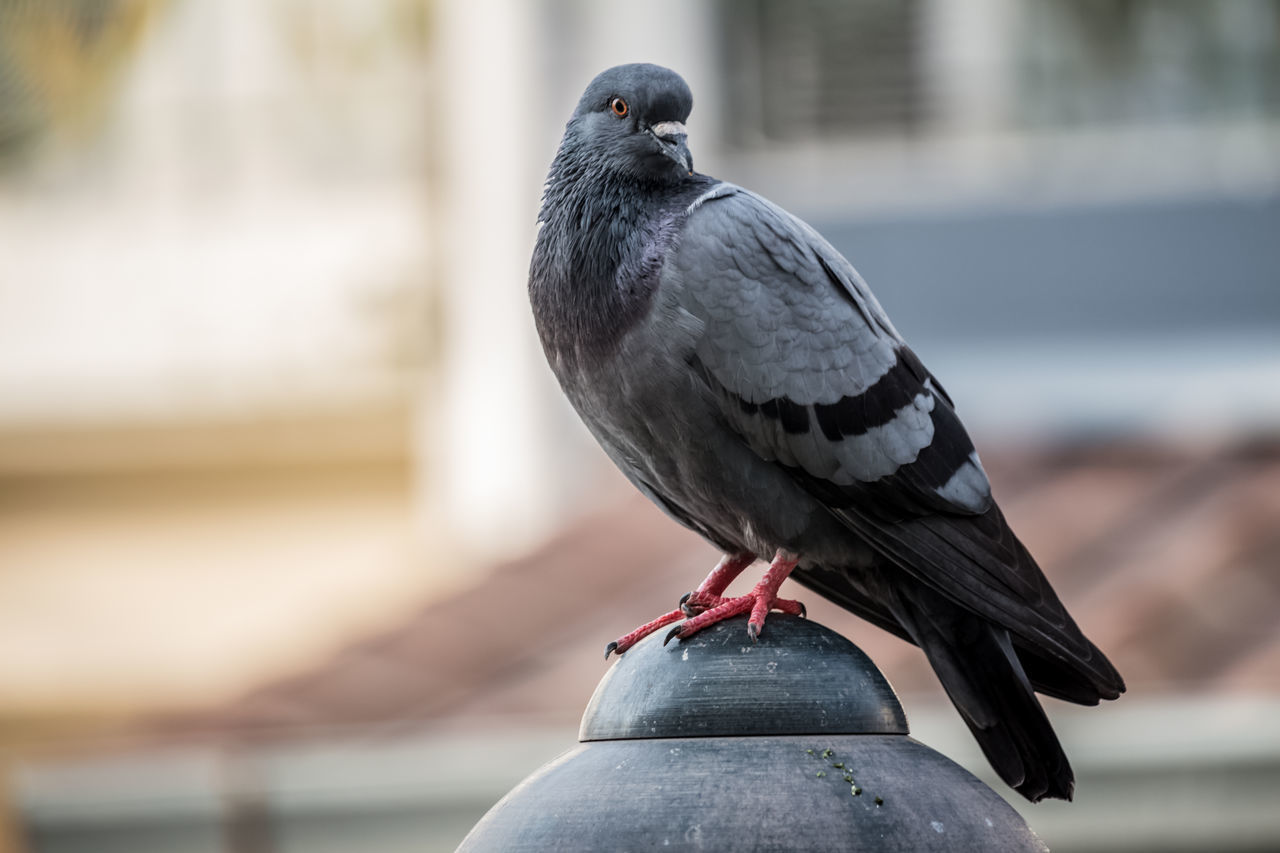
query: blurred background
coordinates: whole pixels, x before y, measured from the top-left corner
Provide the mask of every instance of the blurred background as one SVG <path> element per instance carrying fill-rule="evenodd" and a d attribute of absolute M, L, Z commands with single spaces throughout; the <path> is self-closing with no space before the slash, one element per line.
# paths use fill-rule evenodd
<path fill-rule="evenodd" d="M 759 191 L 812 222 L 855 262 L 901 330 L 958 401 L 1006 512 L 1080 622 L 1129 679 L 1129 694 L 1099 710 L 1046 703 L 1078 772 L 1077 802 L 1018 806 L 1055 851 L 1280 850 L 1280 271 L 1280 3 L 1275 0 L 802 0 L 599 2 L 573 0 L 0 0 L 0 852 L 252 853 L 451 850 L 486 809 L 525 773 L 572 745 L 607 641 L 669 607 L 712 566 L 717 555 L 630 491 L 562 401 L 535 341 L 524 290 L 541 183 L 567 117 L 592 75 L 620 61 L 657 61 L 683 73 L 696 94 L 690 142 L 700 169 Z M 914 735 L 995 782 L 918 652 L 806 594 L 811 614 L 863 645 L 902 694 Z"/>

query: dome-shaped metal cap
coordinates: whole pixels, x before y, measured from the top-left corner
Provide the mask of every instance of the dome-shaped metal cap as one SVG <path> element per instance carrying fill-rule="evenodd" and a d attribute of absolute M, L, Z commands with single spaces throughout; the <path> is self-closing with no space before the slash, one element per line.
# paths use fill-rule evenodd
<path fill-rule="evenodd" d="M 889 683 L 864 653 L 845 638 L 821 625 L 796 617 L 773 612 L 757 643 L 749 640 L 745 616 L 720 622 L 685 640 L 662 644 L 663 633 L 652 635 L 622 656 L 599 684 L 583 715 L 579 741 L 648 738 L 815 734 L 909 734 L 905 714 Z"/>

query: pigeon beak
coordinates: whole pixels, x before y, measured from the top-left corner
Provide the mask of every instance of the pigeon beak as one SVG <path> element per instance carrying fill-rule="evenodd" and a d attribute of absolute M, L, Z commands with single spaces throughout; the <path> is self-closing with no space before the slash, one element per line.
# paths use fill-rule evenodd
<path fill-rule="evenodd" d="M 687 145 L 687 133 L 684 123 L 677 121 L 666 121 L 655 124 L 650 128 L 650 132 L 663 146 L 664 152 L 683 167 L 691 175 L 693 170 L 692 157 Z"/>

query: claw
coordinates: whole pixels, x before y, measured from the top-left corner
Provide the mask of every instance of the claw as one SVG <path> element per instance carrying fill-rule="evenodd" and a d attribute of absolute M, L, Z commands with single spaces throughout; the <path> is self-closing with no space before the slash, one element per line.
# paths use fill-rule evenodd
<path fill-rule="evenodd" d="M 686 619 L 666 634 L 662 645 L 668 645 L 672 639 L 684 639 L 709 626 L 736 615 L 750 611 L 748 632 L 753 642 L 757 640 L 770 609 L 804 617 L 807 613 L 802 603 L 777 597 L 777 589 L 797 563 L 798 556 L 779 550 L 774 557 L 766 574 L 748 595 L 725 599 L 722 594 L 733 579 L 755 560 L 755 555 L 746 552 L 727 554 L 697 589 L 682 596 L 678 608 L 643 625 L 606 646 L 605 659 L 615 652 L 620 656 L 641 640 L 666 625 Z"/>
<path fill-rule="evenodd" d="M 803 603 L 804 602 L 797 602 L 799 606 L 800 613 L 798 614 L 800 618 L 807 618 L 807 609 Z"/>

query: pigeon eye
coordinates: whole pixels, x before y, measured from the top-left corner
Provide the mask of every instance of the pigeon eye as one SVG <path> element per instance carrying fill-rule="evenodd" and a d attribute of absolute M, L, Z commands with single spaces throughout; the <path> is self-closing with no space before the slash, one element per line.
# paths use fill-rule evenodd
<path fill-rule="evenodd" d="M 609 107 L 613 114 L 620 118 L 625 117 L 629 111 L 629 107 L 625 100 L 619 97 L 614 97 L 610 102 Z"/>

